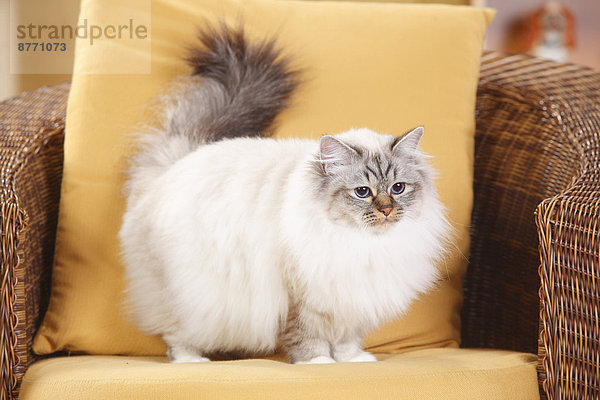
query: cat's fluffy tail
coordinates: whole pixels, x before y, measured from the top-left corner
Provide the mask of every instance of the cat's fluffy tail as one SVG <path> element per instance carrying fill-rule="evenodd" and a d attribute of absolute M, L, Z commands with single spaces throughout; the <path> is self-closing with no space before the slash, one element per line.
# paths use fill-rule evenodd
<path fill-rule="evenodd" d="M 195 74 L 203 79 L 205 84 L 198 88 L 208 100 L 203 117 L 198 123 L 198 127 L 203 130 L 200 133 L 205 141 L 215 141 L 226 138 L 258 136 L 266 134 L 273 121 L 286 105 L 292 92 L 299 83 L 298 72 L 290 67 L 290 61 L 281 55 L 273 40 L 264 40 L 250 44 L 246 39 L 242 28 L 232 29 L 221 23 L 218 29 L 210 28 L 200 31 L 199 38 L 203 46 L 191 50 L 187 59 Z"/>
<path fill-rule="evenodd" d="M 215 27 L 207 27 L 199 32 L 199 46 L 190 49 L 187 60 L 193 71 L 192 75 L 182 80 L 175 91 L 166 96 L 164 121 L 161 127 L 141 136 L 141 149 L 132 159 L 127 187 L 130 191 L 139 185 L 143 188 L 155 177 L 179 159 L 193 151 L 200 145 L 228 138 L 268 136 L 275 118 L 286 106 L 292 93 L 299 83 L 299 72 L 291 67 L 289 59 L 283 56 L 273 40 L 264 40 L 253 43 L 248 42 L 242 28 L 230 28 L 223 23 Z"/>

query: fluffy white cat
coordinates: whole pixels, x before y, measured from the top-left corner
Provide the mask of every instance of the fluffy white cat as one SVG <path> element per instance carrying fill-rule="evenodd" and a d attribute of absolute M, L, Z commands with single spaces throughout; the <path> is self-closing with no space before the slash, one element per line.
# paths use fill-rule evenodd
<path fill-rule="evenodd" d="M 194 70 L 185 87 L 173 95 L 166 110 L 163 127 L 143 135 L 141 150 L 133 157 L 126 189 L 127 205 L 120 234 L 128 286 L 129 307 L 142 331 L 163 336 L 171 362 L 208 361 L 207 354 L 236 352 L 247 356 L 272 352 L 282 345 L 294 363 L 318 363 L 376 360 L 360 346 L 365 334 L 405 311 L 416 297 L 434 286 L 450 230 L 433 183 L 433 173 L 417 146 L 424 130 L 419 127 L 400 137 L 378 134 L 367 129 L 356 129 L 317 140 L 277 140 L 264 137 L 299 82 L 298 74 L 270 41 L 248 44 L 242 31 L 221 27 L 200 33 L 202 45 L 188 57 Z"/>

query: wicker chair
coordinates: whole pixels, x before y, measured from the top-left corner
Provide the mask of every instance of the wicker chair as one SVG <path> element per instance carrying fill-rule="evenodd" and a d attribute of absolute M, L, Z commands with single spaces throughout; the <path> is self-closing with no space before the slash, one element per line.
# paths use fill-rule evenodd
<path fill-rule="evenodd" d="M 523 56 L 508 56 L 489 52 L 483 57 L 477 102 L 477 128 L 475 162 L 475 200 L 473 212 L 470 263 L 464 286 L 465 297 L 462 319 L 463 346 L 497 348 L 538 353 L 540 392 L 552 399 L 586 399 L 600 397 L 600 266 L 600 71 Z M 69 84 L 43 88 L 0 103 L 1 205 L 0 223 L 2 291 L 0 305 L 2 324 L 0 342 L 1 360 L 1 399 L 16 399 L 24 371 L 39 358 L 31 352 L 32 339 L 48 304 L 52 261 L 60 191 L 65 113 Z"/>

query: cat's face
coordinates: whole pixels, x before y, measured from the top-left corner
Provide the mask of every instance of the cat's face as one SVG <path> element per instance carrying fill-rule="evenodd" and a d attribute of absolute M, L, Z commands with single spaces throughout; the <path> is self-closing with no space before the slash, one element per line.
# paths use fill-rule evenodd
<path fill-rule="evenodd" d="M 424 165 L 423 156 L 416 148 L 423 132 L 423 128 L 418 128 L 401 137 L 397 138 L 377 134 L 368 130 L 358 130 L 334 136 L 325 136 L 321 139 L 320 170 L 320 191 L 326 203 L 327 215 L 334 221 L 375 232 L 384 232 L 404 218 L 419 212 L 422 200 L 430 184 L 431 179 Z"/>

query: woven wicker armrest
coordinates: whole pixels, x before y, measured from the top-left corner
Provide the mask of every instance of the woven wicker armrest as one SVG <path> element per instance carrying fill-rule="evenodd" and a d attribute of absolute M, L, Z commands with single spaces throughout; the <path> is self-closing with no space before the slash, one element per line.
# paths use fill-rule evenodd
<path fill-rule="evenodd" d="M 465 301 L 462 318 L 463 346 L 504 348 L 538 353 L 540 362 L 540 383 L 551 398 L 591 398 L 600 395 L 600 332 L 598 322 L 600 311 L 600 272 L 599 268 L 600 224 L 600 71 L 523 56 L 504 56 L 492 52 L 483 57 L 477 101 L 477 125 L 474 186 L 475 196 L 472 224 L 472 241 L 469 268 L 465 282 Z"/>
<path fill-rule="evenodd" d="M 27 368 L 36 358 L 31 352 L 32 339 L 45 311 L 49 297 L 51 269 L 55 237 L 62 170 L 62 148 L 66 103 L 69 87 L 68 83 L 51 87 L 45 87 L 0 103 L 0 205 L 0 232 L 2 288 L 0 303 L 2 323 L 0 342 L 1 384 L 0 399 L 16 398 L 21 378 Z"/>
<path fill-rule="evenodd" d="M 581 120 L 571 113 L 560 117 L 559 124 L 579 155 L 573 161 L 577 166 L 578 170 L 571 183 L 559 194 L 542 202 L 536 211 L 536 222 L 539 232 L 541 265 L 539 269 L 541 280 L 540 296 L 541 302 L 540 362 L 544 389 L 551 399 L 591 399 L 600 397 L 600 80 L 600 70 L 585 83 L 586 91 L 581 85 L 573 89 L 573 97 L 568 100 L 570 105 L 575 104 L 586 112 Z"/>

